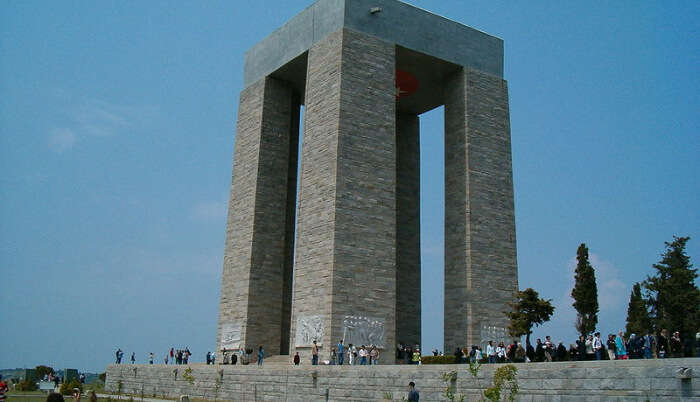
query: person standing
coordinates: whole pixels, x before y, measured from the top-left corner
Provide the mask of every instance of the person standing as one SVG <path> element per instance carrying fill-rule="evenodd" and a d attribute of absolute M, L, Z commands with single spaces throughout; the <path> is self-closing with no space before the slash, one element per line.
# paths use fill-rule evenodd
<path fill-rule="evenodd" d="M 560 341 L 558 346 L 556 356 L 557 354 L 557 361 L 568 361 L 569 359 L 567 355 L 567 350 L 565 346 L 562 341 Z"/>
<path fill-rule="evenodd" d="M 366 349 L 364 345 L 362 345 L 359 352 L 360 361 L 360 365 L 366 365 L 367 363 L 367 356 L 368 354 Z"/>
<path fill-rule="evenodd" d="M 131 359 L 131 364 L 135 364 L 135 352 L 132 352 L 131 358 L 130 361 Z"/>
<path fill-rule="evenodd" d="M 554 345 L 549 335 L 547 335 L 545 339 L 544 346 L 544 352 L 545 358 L 547 362 L 551 362 L 553 361 L 554 349 Z"/>
<path fill-rule="evenodd" d="M 240 346 L 238 350 L 238 355 L 237 360 L 239 360 L 242 366 L 243 365 L 247 365 L 248 363 L 247 358 L 246 360 L 245 346 Z"/>
<path fill-rule="evenodd" d="M 497 347 L 496 348 L 496 355 L 499 363 L 501 363 L 505 362 L 506 356 L 506 349 L 503 341 L 500 341 Z"/>
<path fill-rule="evenodd" d="M 4 402 L 5 400 L 5 394 L 8 390 L 8 388 L 6 384 L 2 379 L 2 375 L 0 375 L 0 402 Z"/>
<path fill-rule="evenodd" d="M 296 352 L 293 359 L 293 363 L 296 367 L 297 366 L 300 364 L 300 357 L 298 352 Z"/>
<path fill-rule="evenodd" d="M 610 334 L 608 335 L 607 346 L 607 350 L 609 358 L 609 360 L 615 360 L 616 354 L 616 347 L 615 334 Z"/>
<path fill-rule="evenodd" d="M 421 358 L 420 349 L 416 348 L 413 353 L 412 360 L 413 364 L 416 365 L 422 364 L 421 363 Z"/>
<path fill-rule="evenodd" d="M 263 365 L 264 355 L 264 350 L 262 345 L 260 345 L 259 348 L 257 356 L 258 360 L 257 364 L 259 365 L 257 366 L 261 366 Z"/>
<path fill-rule="evenodd" d="M 348 361 L 349 365 L 354 365 L 355 361 L 356 350 L 353 344 L 350 344 L 349 343 L 347 352 L 348 356 Z"/>
<path fill-rule="evenodd" d="M 586 343 L 584 335 L 580 335 L 578 340 L 576 341 L 577 359 L 577 360 L 581 361 L 585 360 L 586 352 Z"/>
<path fill-rule="evenodd" d="M 151 352 L 150 351 L 149 358 L 149 364 L 154 364 L 154 354 Z"/>
<path fill-rule="evenodd" d="M 625 346 L 626 352 L 627 350 L 628 359 L 635 359 L 639 358 L 637 346 L 639 343 L 638 341 L 635 333 L 631 333 L 629 337 L 626 342 Z M 640 333 L 640 338 L 644 338 L 643 337 Z"/>
<path fill-rule="evenodd" d="M 370 364 L 373 365 L 377 365 L 378 363 L 379 350 L 378 349 L 376 346 L 372 345 L 372 348 L 369 353 L 370 357 Z"/>
<path fill-rule="evenodd" d="M 495 363 L 496 361 L 496 353 L 495 349 L 491 340 L 489 340 L 488 343 L 486 351 L 487 352 L 488 360 L 489 363 Z"/>
<path fill-rule="evenodd" d="M 171 348 L 169 353 L 170 359 L 170 361 L 173 363 L 171 364 L 175 364 L 174 352 L 174 348 Z"/>
<path fill-rule="evenodd" d="M 592 344 L 595 356 L 596 356 L 596 360 L 602 360 L 602 342 L 600 338 L 600 332 L 596 332 L 594 337 L 593 340 Z"/>
<path fill-rule="evenodd" d="M 312 352 L 312 365 L 318 365 L 318 349 L 317 342 L 318 341 L 314 340 L 311 352 Z"/>
<path fill-rule="evenodd" d="M 408 390 L 407 401 L 412 402 L 419 402 L 419 395 L 418 391 L 415 390 L 415 384 L 412 380 L 409 384 Z"/>
<path fill-rule="evenodd" d="M 205 357 L 206 359 L 206 365 L 210 365 L 211 361 L 211 352 L 208 351 Z"/>
<path fill-rule="evenodd" d="M 623 331 L 618 331 L 618 335 L 615 339 L 615 355 L 617 360 L 626 360 L 628 359 L 626 347 L 626 343 L 623 335 Z"/>
<path fill-rule="evenodd" d="M 657 352 L 658 358 L 667 358 L 669 350 L 668 339 L 669 338 L 667 329 L 663 329 L 660 334 L 658 338 L 657 347 Z"/>
<path fill-rule="evenodd" d="M 331 365 L 336 365 L 337 363 L 337 352 L 335 347 L 331 349 L 330 364 Z"/>
<path fill-rule="evenodd" d="M 643 355 L 645 359 L 650 359 L 653 357 L 652 355 L 654 348 L 655 342 L 654 337 L 652 333 L 652 331 L 648 331 L 647 335 L 643 337 L 643 341 L 642 345 Z"/>
<path fill-rule="evenodd" d="M 670 340 L 670 345 L 671 357 L 676 358 L 682 357 L 683 355 L 683 345 L 678 331 L 677 331 L 673 333 L 673 335 Z"/>
<path fill-rule="evenodd" d="M 344 355 L 345 351 L 343 343 L 343 340 L 341 339 L 338 344 L 337 347 L 337 351 L 338 365 L 343 365 L 344 359 Z"/>
<path fill-rule="evenodd" d="M 115 353 L 116 360 L 116 364 L 121 364 L 121 360 L 123 355 L 123 353 L 120 348 L 118 348 Z"/>
<path fill-rule="evenodd" d="M 593 335 L 589 335 L 585 342 L 586 361 L 587 360 L 593 360 L 595 356 L 595 353 L 593 347 Z"/>

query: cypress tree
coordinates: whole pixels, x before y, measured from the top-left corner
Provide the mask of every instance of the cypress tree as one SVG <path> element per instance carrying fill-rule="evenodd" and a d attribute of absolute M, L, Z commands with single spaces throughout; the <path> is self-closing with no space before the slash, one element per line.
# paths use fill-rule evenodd
<path fill-rule="evenodd" d="M 599 311 L 597 289 L 595 277 L 595 271 L 589 261 L 588 247 L 583 243 L 578 247 L 577 254 L 577 266 L 575 272 L 575 284 L 573 289 L 571 295 L 574 300 L 573 306 L 576 310 L 578 314 L 576 324 L 577 329 L 580 334 L 585 336 L 595 330 L 598 320 L 597 314 Z"/>
<path fill-rule="evenodd" d="M 627 313 L 626 336 L 628 336 L 633 333 L 638 334 L 645 334 L 648 330 L 652 329 L 646 302 L 645 301 L 642 296 L 641 287 L 640 283 L 634 283 L 630 296 Z"/>
<path fill-rule="evenodd" d="M 665 242 L 666 250 L 661 256 L 661 261 L 653 266 L 656 271 L 655 275 L 647 277 L 643 284 L 646 290 L 647 302 L 651 309 L 651 319 L 657 330 L 667 329 L 671 331 L 679 331 L 683 340 L 694 335 L 700 325 L 700 291 L 694 282 L 698 276 L 697 271 L 690 262 L 690 258 L 685 252 L 686 244 L 690 237 L 674 237 L 673 242 Z"/>

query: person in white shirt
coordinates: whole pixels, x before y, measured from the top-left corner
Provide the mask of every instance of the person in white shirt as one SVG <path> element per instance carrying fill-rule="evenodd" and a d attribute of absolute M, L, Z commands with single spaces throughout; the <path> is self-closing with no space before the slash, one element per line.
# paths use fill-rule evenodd
<path fill-rule="evenodd" d="M 593 341 L 593 348 L 596 358 L 596 360 L 601 360 L 602 358 L 602 342 L 600 338 L 600 333 L 596 331 Z"/>
<path fill-rule="evenodd" d="M 352 365 L 356 364 L 356 360 L 355 357 L 357 353 L 357 349 L 356 348 L 353 344 L 349 344 L 349 346 L 347 350 L 349 364 Z"/>
<path fill-rule="evenodd" d="M 364 345 L 363 344 L 359 351 L 360 363 L 360 365 L 367 365 L 367 361 L 368 353 Z"/>
<path fill-rule="evenodd" d="M 496 348 L 496 355 L 498 359 L 499 362 L 504 362 L 506 358 L 506 349 L 503 342 L 500 342 L 498 346 Z"/>
<path fill-rule="evenodd" d="M 496 349 L 493 345 L 493 341 L 488 341 L 488 344 L 486 348 L 486 353 L 488 358 L 488 362 L 491 363 L 495 363 L 496 361 Z"/>

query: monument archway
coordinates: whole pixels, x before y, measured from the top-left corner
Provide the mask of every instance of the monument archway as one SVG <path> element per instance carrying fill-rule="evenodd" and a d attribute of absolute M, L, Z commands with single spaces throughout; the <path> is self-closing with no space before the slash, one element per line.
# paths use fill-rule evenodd
<path fill-rule="evenodd" d="M 222 284 L 217 343 L 219 351 L 264 345 L 268 355 L 295 353 L 308 357 L 314 339 L 326 357 L 337 340 L 358 344 L 371 344 L 392 351 L 398 342 L 421 343 L 419 114 L 444 104 L 445 108 L 445 302 L 444 349 L 478 343 L 503 331 L 507 323 L 503 313 L 517 288 L 511 155 L 507 87 L 503 77 L 503 41 L 457 23 L 394 0 L 319 0 L 247 52 L 239 109 Z M 298 155 L 300 105 L 304 105 L 303 144 Z"/>

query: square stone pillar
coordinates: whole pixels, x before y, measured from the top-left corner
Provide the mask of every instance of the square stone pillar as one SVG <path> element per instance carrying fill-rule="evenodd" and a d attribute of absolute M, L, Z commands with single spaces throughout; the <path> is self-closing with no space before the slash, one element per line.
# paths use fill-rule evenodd
<path fill-rule="evenodd" d="M 279 354 L 282 343 L 282 320 L 285 298 L 285 275 L 289 276 L 290 252 L 292 242 L 289 213 L 293 224 L 293 209 L 295 192 L 289 183 L 296 175 L 296 137 L 291 133 L 296 129 L 298 134 L 299 104 L 288 84 L 266 76 L 241 92 L 238 118 L 232 183 L 229 203 L 217 342 L 217 360 L 221 362 L 221 348 L 234 349 L 245 347 L 256 349 L 258 345 L 264 345 L 267 354 Z M 289 202 L 293 208 L 289 212 Z"/>
<path fill-rule="evenodd" d="M 415 114 L 403 113 L 398 113 L 396 122 L 397 128 L 396 140 L 397 144 L 397 173 L 396 214 L 397 218 L 396 289 L 397 294 L 396 307 L 397 332 L 396 341 L 412 345 L 421 344 L 421 264 L 420 231 L 420 137 L 419 117 Z"/>
<path fill-rule="evenodd" d="M 340 29 L 317 42 L 309 49 L 306 84 L 303 143 L 298 213 L 291 337 L 292 351 L 299 351 L 305 365 L 309 359 L 311 342 L 314 338 L 322 345 L 321 360 L 329 359 L 331 349 L 343 337 L 349 344 L 353 339 L 384 346 L 380 361 L 393 362 L 395 340 L 396 278 L 396 157 L 394 76 L 395 66 L 395 48 L 393 44 L 349 29 Z"/>
<path fill-rule="evenodd" d="M 517 289 L 517 272 L 512 171 L 507 85 L 503 78 L 464 68 L 449 78 L 446 85 L 445 114 L 445 288 L 444 333 L 446 354 L 452 353 L 456 347 L 483 345 L 490 339 L 497 341 L 506 338 L 508 321 L 502 312 L 507 311 Z"/>

